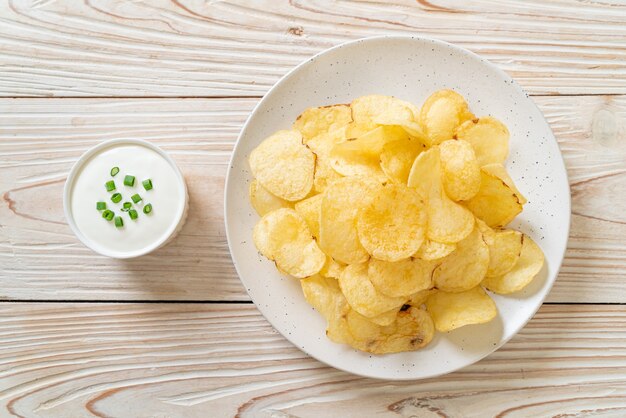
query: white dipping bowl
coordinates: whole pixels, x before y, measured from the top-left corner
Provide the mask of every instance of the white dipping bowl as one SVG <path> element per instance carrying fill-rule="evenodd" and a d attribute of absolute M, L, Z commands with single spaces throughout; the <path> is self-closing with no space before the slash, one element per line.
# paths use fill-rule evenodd
<path fill-rule="evenodd" d="M 114 258 L 123 259 L 138 257 L 149 253 L 169 242 L 177 234 L 185 223 L 188 206 L 188 195 L 184 178 L 174 161 L 163 150 L 147 141 L 135 139 L 116 139 L 101 143 L 90 149 L 82 155 L 72 168 L 66 181 L 63 194 L 64 212 L 68 223 L 74 233 L 85 246 L 102 255 Z M 116 228 L 112 223 L 103 219 L 101 211 L 96 210 L 96 201 L 105 201 L 108 209 L 115 211 L 115 216 L 123 216 L 124 228 Z M 122 203 L 131 200 L 131 196 L 137 192 L 145 200 L 133 205 L 139 215 L 138 220 L 131 220 L 127 213 L 120 211 Z M 125 174 L 135 175 L 135 184 L 131 189 L 123 184 Z M 117 190 L 109 192 L 105 190 L 105 181 L 115 180 Z M 123 200 L 118 204 L 113 203 L 110 198 L 114 192 L 122 192 Z M 153 183 L 153 189 L 149 191 L 144 190 L 141 181 L 150 178 Z M 143 213 L 143 204 L 151 203 L 154 208 L 149 216 Z M 110 177 L 110 169 L 116 166 L 120 167 L 120 172 L 114 177 Z M 99 167 L 97 173 L 89 173 L 95 167 Z M 129 152 L 121 158 L 119 153 Z M 81 196 L 73 195 L 82 192 Z M 85 179 L 88 174 L 91 178 Z"/>

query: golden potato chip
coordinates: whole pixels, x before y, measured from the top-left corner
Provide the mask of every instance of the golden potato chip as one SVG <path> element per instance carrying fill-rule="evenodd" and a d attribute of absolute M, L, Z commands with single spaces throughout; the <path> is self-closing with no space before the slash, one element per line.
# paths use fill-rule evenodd
<path fill-rule="evenodd" d="M 418 251 L 414 255 L 414 257 L 419 258 L 423 260 L 438 260 L 446 256 L 452 252 L 456 249 L 456 244 L 450 244 L 442 243 L 426 239 L 420 247 Z"/>
<path fill-rule="evenodd" d="M 408 180 L 409 174 L 414 161 L 418 154 L 424 150 L 424 146 L 419 142 L 413 139 L 406 138 L 385 143 L 380 154 L 380 165 L 384 173 L 392 182 L 406 185 Z"/>
<path fill-rule="evenodd" d="M 451 293 L 440 291 L 428 297 L 426 301 L 426 306 L 428 311 L 431 315 L 436 329 L 441 332 L 447 332 L 466 325 L 485 323 L 493 319 L 497 314 L 496 305 L 480 286 L 475 287 L 462 293 Z"/>
<path fill-rule="evenodd" d="M 320 134 L 333 131 L 343 127 L 352 121 L 351 110 L 349 105 L 342 104 L 310 108 L 306 109 L 303 113 L 299 115 L 293 125 L 293 129 L 300 131 L 302 135 L 302 141 L 305 144 L 312 138 Z"/>
<path fill-rule="evenodd" d="M 473 197 L 465 202 L 466 207 L 478 218 L 482 220 L 491 227 L 501 227 L 507 224 L 517 216 L 522 210 L 522 205 L 519 198 L 511 188 L 501 179 L 481 169 L 481 185 L 477 194 Z"/>
<path fill-rule="evenodd" d="M 429 240 L 445 243 L 454 243 L 463 239 L 472 231 L 474 224 L 474 218 L 471 212 L 448 198 L 443 189 L 441 177 L 441 165 L 438 147 L 434 147 L 418 155 L 411 169 L 408 182 L 409 187 L 415 188 L 422 196 L 426 197 L 428 221 L 426 236 Z"/>
<path fill-rule="evenodd" d="M 469 119 L 473 119 L 474 115 L 470 112 L 467 104 L 464 98 L 459 94 L 451 90 L 439 90 L 426 99 L 422 107 L 419 117 L 419 124 L 424 127 L 428 142 L 426 145 L 430 146 L 438 144 L 446 140 L 452 139 L 456 128 L 462 123 Z"/>
<path fill-rule="evenodd" d="M 328 187 L 323 194 L 321 211 L 319 244 L 325 253 L 340 262 L 347 264 L 364 262 L 369 258 L 369 254 L 362 245 L 358 237 L 356 225 L 356 218 L 360 208 L 369 204 L 378 189 L 383 186 L 369 179 L 358 177 L 346 177 L 338 180 Z"/>
<path fill-rule="evenodd" d="M 345 267 L 345 264 L 337 262 L 332 257 L 328 256 L 326 262 L 320 271 L 319 274 L 325 277 L 337 279 L 340 277 L 341 273 Z"/>
<path fill-rule="evenodd" d="M 383 261 L 375 259 L 369 259 L 368 276 L 377 291 L 391 297 L 403 297 L 407 298 L 419 291 L 428 289 L 433 286 L 431 276 L 436 264 L 431 262 L 418 259 L 406 259 L 394 262 Z"/>
<path fill-rule="evenodd" d="M 501 276 L 487 278 L 483 282 L 484 286 L 496 293 L 503 294 L 509 294 L 520 290 L 527 286 L 540 271 L 544 262 L 544 256 L 542 251 L 536 243 L 527 235 L 523 235 L 523 242 L 520 255 L 518 260 L 514 267 L 508 272 Z"/>
<path fill-rule="evenodd" d="M 354 339 L 348 343 L 363 351 L 379 354 L 385 354 L 406 351 L 412 351 L 427 345 L 432 339 L 434 335 L 434 324 L 428 312 L 417 308 L 410 308 L 399 312 L 394 323 L 387 326 L 380 326 L 353 310 L 346 315 L 349 331 Z"/>
<path fill-rule="evenodd" d="M 470 144 L 464 141 L 454 140 L 448 140 L 442 142 L 439 146 L 441 161 L 443 172 L 443 183 L 444 189 L 448 197 L 455 201 L 459 201 L 466 200 L 474 196 L 479 190 L 481 181 L 480 168 L 473 150 Z"/>
<path fill-rule="evenodd" d="M 483 165 L 482 170 L 485 172 L 499 178 L 515 193 L 518 198 L 519 202 L 523 205 L 527 203 L 526 199 L 517 188 L 512 179 L 508 173 L 503 165 L 499 163 L 495 163 L 491 164 Z"/>
<path fill-rule="evenodd" d="M 352 110 L 352 117 L 355 123 L 361 124 L 367 126 L 374 127 L 377 125 L 396 125 L 402 122 L 414 122 L 417 115 L 413 114 L 414 105 L 391 96 L 375 95 L 371 95 L 358 98 L 353 101 L 350 106 Z"/>
<path fill-rule="evenodd" d="M 383 354 L 417 350 L 429 344 L 434 336 L 435 328 L 431 315 L 427 311 L 414 307 L 410 307 L 409 309 L 399 312 L 395 323 L 395 330 L 392 332 L 386 327 L 382 329 L 385 338 L 371 350 L 372 353 L 379 354 Z"/>
<path fill-rule="evenodd" d="M 369 317 L 377 316 L 397 307 L 403 305 L 406 299 L 401 297 L 389 297 L 377 291 L 368 276 L 368 263 L 360 263 L 358 264 L 351 264 L 344 269 L 339 279 L 339 285 L 350 306 L 362 315 Z"/>
<path fill-rule="evenodd" d="M 368 318 L 370 321 L 380 326 L 387 326 L 391 324 L 395 321 L 398 314 L 402 306 L 399 306 L 391 310 L 370 318 Z"/>
<path fill-rule="evenodd" d="M 378 181 L 382 182 L 388 180 L 381 168 L 380 163 L 380 156 L 385 143 L 396 140 L 407 138 L 406 133 L 401 128 L 386 126 L 384 127 L 379 127 L 357 138 L 348 140 L 337 144 L 333 147 L 330 153 L 330 164 L 332 168 L 340 174 L 346 176 L 364 176 L 371 177 Z"/>
<path fill-rule="evenodd" d="M 326 255 L 320 250 L 312 236 L 304 220 L 293 209 L 283 208 L 271 212 L 262 217 L 260 221 L 256 224 L 253 233 L 253 240 L 258 250 L 267 258 L 274 261 L 279 269 L 295 277 L 302 278 L 318 273 L 326 261 Z"/>
<path fill-rule="evenodd" d="M 399 184 L 388 184 L 379 190 L 370 203 L 361 209 L 357 218 L 357 230 L 360 241 L 364 248 L 375 258 L 387 261 L 396 261 L 409 257 L 416 252 L 423 242 L 426 223 L 426 212 L 424 208 L 424 203 L 421 197 L 415 190 Z"/>
<path fill-rule="evenodd" d="M 300 280 L 305 300 L 327 320 L 327 336 L 333 341 L 339 343 L 349 343 L 353 338 L 349 332 L 346 320 L 347 313 L 350 309 L 348 304 L 340 289 L 336 280 L 322 277 L 318 275 L 314 275 Z"/>
<path fill-rule="evenodd" d="M 440 265 L 436 267 L 433 273 L 433 279 L 435 287 L 443 291 L 450 292 L 460 292 L 471 289 L 479 284 L 485 276 L 489 265 L 489 250 L 487 245 L 483 240 L 482 235 L 478 227 L 475 227 L 471 233 L 464 239 L 457 243 L 457 249 L 442 260 Z"/>
<path fill-rule="evenodd" d="M 295 204 L 295 211 L 304 219 L 312 234 L 317 239 L 319 239 L 319 221 L 321 213 L 322 194 L 318 194 L 300 201 Z"/>
<path fill-rule="evenodd" d="M 252 151 L 248 160 L 253 174 L 259 183 L 271 193 L 280 198 L 290 201 L 296 201 L 302 199 L 308 195 L 313 185 L 313 177 L 315 165 L 315 155 L 301 142 L 302 138 L 299 131 L 279 131 L 266 139 Z"/>
<path fill-rule="evenodd" d="M 508 156 L 509 148 L 508 144 L 509 138 L 509 132 L 506 126 L 496 119 L 492 117 L 481 117 L 483 118 L 468 120 L 457 127 L 454 133 L 455 138 L 469 142 L 473 147 L 480 166 L 492 163 L 503 163 Z"/>
<path fill-rule="evenodd" d="M 405 303 L 414 307 L 419 307 L 426 302 L 427 298 L 433 294 L 439 291 L 436 289 L 427 289 L 425 290 L 421 290 L 410 296 L 410 299 Z"/>
<path fill-rule="evenodd" d="M 377 128 L 378 126 L 367 125 L 360 123 L 352 122 L 350 124 L 346 125 L 344 133 L 345 138 L 348 139 L 356 138 L 360 137 Z"/>
<path fill-rule="evenodd" d="M 502 229 L 494 230 L 482 221 L 477 218 L 477 224 L 489 249 L 489 253 L 490 259 L 486 277 L 500 276 L 510 271 L 518 261 L 521 252 L 523 239 L 521 232 L 513 230 Z"/>
<path fill-rule="evenodd" d="M 316 161 L 314 175 L 314 190 L 319 193 L 323 192 L 328 185 L 334 181 L 342 177 L 342 175 L 335 171 L 330 164 L 330 153 L 333 147 L 337 144 L 346 141 L 346 128 L 340 128 L 331 132 L 323 133 L 312 138 L 307 142 L 307 146 L 311 149 L 316 156 Z"/>
<path fill-rule="evenodd" d="M 293 207 L 293 203 L 282 199 L 272 194 L 255 180 L 250 183 L 249 190 L 249 195 L 252 206 L 260 216 L 262 216 L 274 210 L 281 208 L 289 208 Z"/>

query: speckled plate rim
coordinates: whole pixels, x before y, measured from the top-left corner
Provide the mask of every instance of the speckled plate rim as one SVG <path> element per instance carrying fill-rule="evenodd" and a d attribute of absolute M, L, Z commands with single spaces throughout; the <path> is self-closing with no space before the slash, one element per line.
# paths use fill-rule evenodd
<path fill-rule="evenodd" d="M 432 378 L 452 373 L 476 363 L 496 351 L 514 337 L 535 315 L 545 301 L 553 286 L 563 262 L 567 245 L 571 223 L 571 193 L 564 160 L 558 143 L 543 114 L 533 101 L 529 101 L 541 116 L 548 127 L 550 138 L 556 145 L 560 159 L 559 161 L 565 174 L 565 182 L 559 186 L 566 191 L 567 199 L 566 203 L 567 209 L 563 215 L 566 216 L 566 237 L 558 255 L 559 262 L 552 273 L 546 279 L 548 283 L 541 300 L 524 321 L 520 323 L 508 337 L 502 339 L 489 350 L 477 357 L 471 362 L 439 372 L 416 377 L 412 376 L 405 376 L 385 377 L 369 373 L 365 370 L 356 370 L 344 367 L 340 364 L 332 364 L 307 350 L 297 342 L 295 337 L 283 333 L 273 320 L 255 300 L 243 281 L 240 269 L 234 254 L 230 228 L 234 226 L 229 219 L 229 201 L 228 197 L 231 184 L 231 173 L 235 169 L 234 164 L 243 138 L 247 131 L 248 127 L 258 111 L 281 84 L 295 76 L 303 67 L 314 64 L 317 59 L 338 49 L 345 48 L 356 44 L 384 39 L 391 40 L 414 40 L 424 42 L 430 42 L 441 47 L 448 48 L 468 57 L 479 60 L 499 75 L 521 94 L 527 97 L 529 96 L 510 76 L 494 64 L 478 55 L 462 47 L 437 39 L 422 36 L 402 35 L 383 35 L 363 38 L 342 43 L 320 52 L 304 60 L 278 80 L 265 94 L 262 99 L 258 102 L 246 120 L 241 130 L 234 147 L 229 162 L 224 191 L 224 218 L 227 241 L 232 260 L 238 275 L 248 294 L 257 308 L 269 323 L 285 338 L 297 348 L 319 361 L 334 368 L 353 374 L 374 379 L 404 381 Z"/>

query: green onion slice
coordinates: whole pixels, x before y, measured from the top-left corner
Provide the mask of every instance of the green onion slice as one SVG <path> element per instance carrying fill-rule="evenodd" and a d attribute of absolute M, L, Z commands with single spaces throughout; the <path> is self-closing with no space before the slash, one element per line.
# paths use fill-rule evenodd
<path fill-rule="evenodd" d="M 96 208 L 98 211 L 105 210 L 106 208 L 106 202 L 105 202 L 100 201 L 96 203 Z"/>
<path fill-rule="evenodd" d="M 150 204 L 146 204 L 143 208 L 143 212 L 146 214 L 147 214 L 151 213 L 152 209 L 152 204 L 148 203 Z"/>
<path fill-rule="evenodd" d="M 113 177 L 118 174 L 120 170 L 119 167 L 112 167 L 110 171 L 110 175 Z"/>
<path fill-rule="evenodd" d="M 116 186 L 114 181 L 112 180 L 105 182 L 105 186 L 107 191 L 111 191 L 116 190 Z"/>
<path fill-rule="evenodd" d="M 138 218 L 138 214 L 136 210 L 134 209 L 130 209 L 128 213 L 129 215 L 132 220 L 136 220 Z"/>
<path fill-rule="evenodd" d="M 141 196 L 139 194 L 135 194 L 131 196 L 132 201 L 136 204 L 142 200 Z"/>
<path fill-rule="evenodd" d="M 108 221 L 110 221 L 112 220 L 114 216 L 114 212 L 113 212 L 109 210 L 104 210 L 102 213 L 102 217 Z"/>
<path fill-rule="evenodd" d="M 151 179 L 147 179 L 147 180 L 142 181 L 142 184 L 145 190 L 147 191 L 152 189 L 153 187 Z"/>
<path fill-rule="evenodd" d="M 115 225 L 118 229 L 119 228 L 123 227 L 124 223 L 123 224 L 123 219 L 121 217 L 117 216 L 116 218 L 115 216 Z"/>
<path fill-rule="evenodd" d="M 132 203 L 127 201 L 128 202 L 124 202 L 123 205 L 122 211 L 127 212 L 131 209 L 132 205 Z"/>
<path fill-rule="evenodd" d="M 124 185 L 129 186 L 134 186 L 135 178 L 135 176 L 130 175 L 126 175 L 124 179 Z"/>
<path fill-rule="evenodd" d="M 111 200 L 115 203 L 119 203 L 122 199 L 122 195 L 119 193 L 115 193 L 111 196 Z"/>

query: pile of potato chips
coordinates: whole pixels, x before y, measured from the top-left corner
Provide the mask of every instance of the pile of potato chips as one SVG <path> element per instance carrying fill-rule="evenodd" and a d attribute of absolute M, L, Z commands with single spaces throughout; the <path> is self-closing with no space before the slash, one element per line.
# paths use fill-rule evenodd
<path fill-rule="evenodd" d="M 493 117 L 478 118 L 471 113 L 464 98 L 452 90 L 440 90 L 431 95 L 421 108 L 393 97 L 374 95 L 361 97 L 350 103 L 308 109 L 298 117 L 291 130 L 280 130 L 262 142 L 248 157 L 255 179 L 250 186 L 250 200 L 261 217 L 253 232 L 254 244 L 263 255 L 274 262 L 280 272 L 300 279 L 305 299 L 328 321 L 327 336 L 333 341 L 378 354 L 415 350 L 430 343 L 436 330 L 446 332 L 462 326 L 490 322 L 497 314 L 496 305 L 483 288 L 503 295 L 521 290 L 539 273 L 544 261 L 543 252 L 527 235 L 504 227 L 520 213 L 526 201 L 503 166 L 508 153 L 509 129 Z"/>

